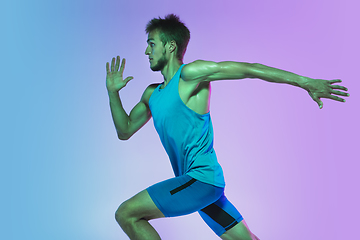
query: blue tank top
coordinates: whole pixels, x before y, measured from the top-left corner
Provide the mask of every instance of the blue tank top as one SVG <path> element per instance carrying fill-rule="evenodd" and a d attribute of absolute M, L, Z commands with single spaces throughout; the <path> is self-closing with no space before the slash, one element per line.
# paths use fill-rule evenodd
<path fill-rule="evenodd" d="M 187 107 L 180 98 L 178 89 L 181 70 L 185 64 L 183 64 L 176 73 L 164 89 L 159 88 L 164 84 L 160 84 L 153 92 L 149 101 L 149 105 L 153 119 L 154 125 L 159 135 L 161 141 L 170 159 L 175 176 L 179 176 L 186 174 L 200 181 L 220 187 L 225 187 L 225 183 L 222 169 L 218 162 L 213 146 L 213 131 L 210 113 L 203 114 L 199 114 Z"/>

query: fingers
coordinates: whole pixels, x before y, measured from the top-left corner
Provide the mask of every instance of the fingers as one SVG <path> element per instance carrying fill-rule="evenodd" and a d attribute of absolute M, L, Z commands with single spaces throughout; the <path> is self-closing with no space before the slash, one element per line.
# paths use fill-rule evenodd
<path fill-rule="evenodd" d="M 120 69 L 121 74 L 123 74 L 123 73 L 125 66 L 126 61 L 124 57 L 122 60 L 122 61 Z"/>
<path fill-rule="evenodd" d="M 116 60 L 115 71 L 118 71 L 119 70 L 120 60 L 120 56 L 117 56 Z"/>
<path fill-rule="evenodd" d="M 309 93 L 309 94 L 314 101 L 317 102 L 318 105 L 321 110 L 323 106 L 323 102 L 319 99 L 321 98 L 316 97 L 315 95 L 310 92 Z"/>
<path fill-rule="evenodd" d="M 110 72 L 109 66 L 109 62 L 106 63 L 106 69 L 108 75 Z"/>
<path fill-rule="evenodd" d="M 115 58 L 112 58 L 111 65 L 111 72 L 114 72 L 115 62 Z"/>
<path fill-rule="evenodd" d="M 321 98 L 314 98 L 313 97 L 314 101 L 316 101 L 320 109 L 324 108 L 323 107 L 323 102 L 319 99 Z"/>
<path fill-rule="evenodd" d="M 117 56 L 115 61 L 115 56 L 113 59 L 112 57 L 111 66 L 111 72 L 118 71 L 119 71 L 120 61 L 120 56 Z M 120 71 L 121 73 L 122 74 L 124 70 L 125 64 L 125 59 L 123 59 L 121 63 Z M 107 73 L 110 73 L 109 64 L 109 62 L 107 62 L 106 65 L 106 69 Z"/>
<path fill-rule="evenodd" d="M 332 95 L 329 95 L 331 96 L 327 98 L 332 99 L 337 101 L 344 102 L 345 102 L 345 99 Z"/>
<path fill-rule="evenodd" d="M 346 87 L 338 85 L 333 85 L 331 84 L 343 82 L 339 79 L 336 79 L 334 80 L 327 81 L 327 84 L 322 86 L 317 89 L 310 91 L 309 92 L 310 95 L 315 102 L 319 105 L 319 106 L 321 110 L 323 106 L 323 102 L 319 99 L 322 98 L 326 98 L 341 102 L 345 102 L 345 99 L 341 97 L 347 97 L 350 95 L 345 91 L 349 91 Z"/>
<path fill-rule="evenodd" d="M 332 90 L 331 92 L 332 94 L 336 94 L 342 96 L 349 96 L 349 94 L 344 92 Z"/>
<path fill-rule="evenodd" d="M 345 102 L 345 99 L 342 98 L 334 95 L 330 95 L 330 94 L 327 96 L 322 96 L 322 98 L 326 98 L 341 102 Z M 317 101 L 317 105 L 318 104 L 320 109 L 324 108 L 323 107 L 323 103 L 320 99 L 320 97 L 318 97 L 313 94 L 309 93 L 309 94 L 316 103 Z M 337 94 L 343 96 L 348 96 L 348 94 L 346 93 L 341 92 L 337 91 L 334 91 L 334 94 Z"/>
<path fill-rule="evenodd" d="M 330 83 L 331 84 L 339 82 L 343 82 L 342 81 L 341 79 L 334 79 L 336 80 L 331 80 L 329 81 Z"/>
<path fill-rule="evenodd" d="M 333 89 L 338 89 L 346 91 L 348 91 L 348 89 L 346 87 L 338 85 L 331 85 L 330 87 Z"/>
<path fill-rule="evenodd" d="M 126 84 L 135 77 L 129 76 L 131 77 L 126 77 L 128 78 L 124 79 L 125 83 Z"/>
<path fill-rule="evenodd" d="M 331 88 L 333 89 L 337 89 L 345 91 L 349 91 L 348 90 L 346 87 L 338 85 L 330 85 Z M 338 91 L 331 91 L 332 94 L 335 94 L 343 96 L 349 96 L 349 94 L 347 93 L 342 92 Z M 329 84 L 332 84 L 337 82 L 341 82 L 341 80 L 339 79 L 335 80 L 328 81 L 331 83 Z"/>
<path fill-rule="evenodd" d="M 331 89 L 332 89 L 329 96 L 326 96 L 326 98 L 327 98 L 338 101 L 343 102 L 345 102 L 345 99 L 342 98 L 331 94 L 335 94 L 340 96 L 344 96 L 346 97 L 350 96 L 349 94 L 345 92 L 333 90 L 336 89 L 342 90 L 344 91 L 348 91 L 348 89 L 346 87 L 338 85 L 330 85 Z M 339 79 L 337 79 L 329 81 L 330 84 L 343 82 Z"/>

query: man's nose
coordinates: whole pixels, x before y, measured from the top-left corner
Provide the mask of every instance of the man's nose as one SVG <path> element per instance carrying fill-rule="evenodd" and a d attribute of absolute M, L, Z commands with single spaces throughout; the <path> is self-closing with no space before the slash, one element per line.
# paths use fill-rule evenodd
<path fill-rule="evenodd" d="M 147 47 L 145 51 L 145 55 L 150 55 L 149 47 Z"/>

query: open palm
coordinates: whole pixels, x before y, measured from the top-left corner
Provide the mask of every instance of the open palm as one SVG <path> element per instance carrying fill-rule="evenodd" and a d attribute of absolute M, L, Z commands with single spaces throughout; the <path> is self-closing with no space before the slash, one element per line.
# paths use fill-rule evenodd
<path fill-rule="evenodd" d="M 121 66 L 120 65 L 120 60 L 120 56 L 117 56 L 116 60 L 116 64 L 115 62 L 115 58 L 112 59 L 111 64 L 111 72 L 109 66 L 109 62 L 106 63 L 106 69 L 107 73 L 106 78 L 106 86 L 108 91 L 111 92 L 117 92 L 121 89 L 125 87 L 129 81 L 133 79 L 133 77 L 131 76 L 124 79 L 123 78 L 123 73 L 125 66 L 125 59 L 122 59 Z M 119 65 L 120 69 L 119 71 Z"/>

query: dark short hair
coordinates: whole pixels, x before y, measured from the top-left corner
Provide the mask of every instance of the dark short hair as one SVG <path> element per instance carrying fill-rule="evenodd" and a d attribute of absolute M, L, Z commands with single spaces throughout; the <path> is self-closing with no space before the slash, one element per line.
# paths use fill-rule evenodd
<path fill-rule="evenodd" d="M 187 46 L 190 39 L 190 30 L 186 27 L 184 23 L 179 20 L 179 17 L 173 14 L 167 14 L 163 20 L 160 16 L 159 18 L 154 18 L 148 22 L 146 26 L 146 30 L 145 30 L 147 34 L 155 30 L 159 30 L 160 39 L 164 45 L 169 42 L 173 40 L 177 43 L 177 51 L 176 56 L 181 62 L 186 51 Z"/>

